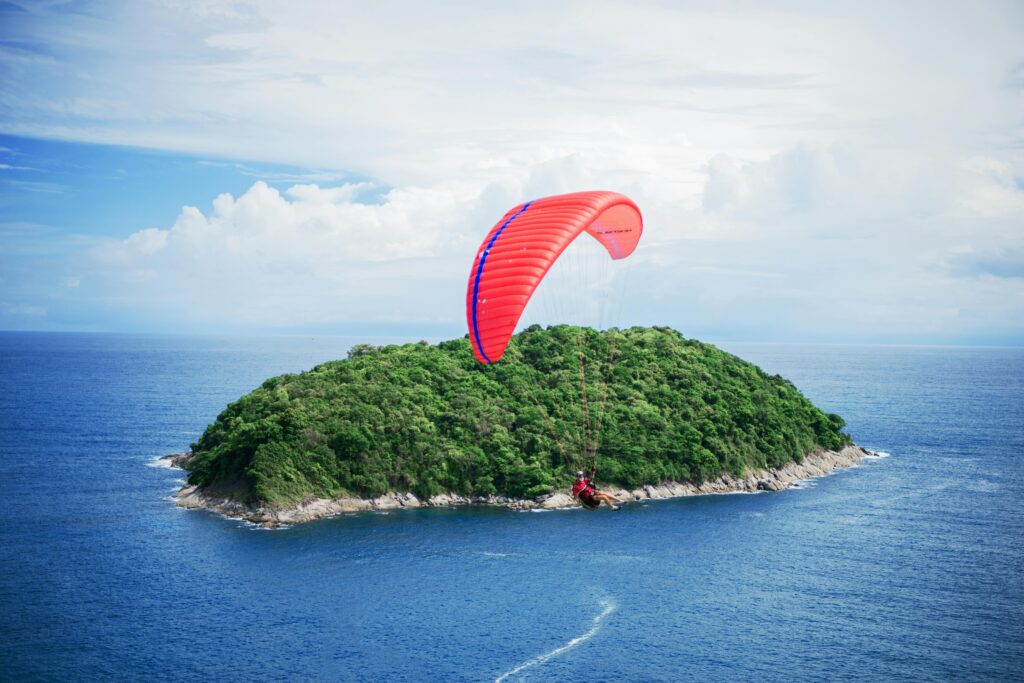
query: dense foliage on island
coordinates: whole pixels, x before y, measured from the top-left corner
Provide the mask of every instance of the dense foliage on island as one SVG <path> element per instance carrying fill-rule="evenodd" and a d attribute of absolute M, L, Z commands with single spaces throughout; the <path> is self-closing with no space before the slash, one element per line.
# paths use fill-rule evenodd
<path fill-rule="evenodd" d="M 444 492 L 484 496 L 533 497 L 570 484 L 572 474 L 563 459 L 563 449 L 578 458 L 586 441 L 579 354 L 584 354 L 591 432 L 600 426 L 599 483 L 632 487 L 669 481 L 701 481 L 729 473 L 782 465 L 820 447 L 835 449 L 849 443 L 841 417 L 820 411 L 783 377 L 768 375 L 751 363 L 667 328 L 637 328 L 599 332 L 588 328 L 532 326 L 514 337 L 502 361 L 488 366 L 474 361 L 468 339 L 380 347 L 358 345 L 343 360 L 327 362 L 303 373 L 278 376 L 228 406 L 192 447 L 189 483 L 253 504 L 283 506 L 313 497 L 375 497 L 390 491 L 412 492 L 424 498 Z"/>

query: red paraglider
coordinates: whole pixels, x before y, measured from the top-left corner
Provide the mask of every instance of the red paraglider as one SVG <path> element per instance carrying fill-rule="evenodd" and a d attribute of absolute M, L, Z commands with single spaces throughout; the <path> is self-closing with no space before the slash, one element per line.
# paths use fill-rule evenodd
<path fill-rule="evenodd" d="M 634 251 L 642 233 L 642 217 L 636 204 L 626 196 L 614 192 L 592 191 L 546 197 L 513 207 L 491 230 L 478 249 L 468 281 L 466 300 L 466 313 L 470 339 L 475 357 L 480 363 L 490 364 L 500 359 L 530 298 L 551 267 L 569 245 L 583 232 L 589 233 L 605 248 L 612 259 L 624 259 Z"/>

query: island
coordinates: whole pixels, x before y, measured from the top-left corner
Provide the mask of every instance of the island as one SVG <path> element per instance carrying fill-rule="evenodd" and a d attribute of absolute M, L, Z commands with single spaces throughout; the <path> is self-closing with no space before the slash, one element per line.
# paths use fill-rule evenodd
<path fill-rule="evenodd" d="M 596 465 L 599 485 L 631 500 L 741 491 L 781 491 L 797 481 L 853 465 L 866 455 L 843 430 L 844 419 L 813 406 L 789 381 L 726 352 L 665 327 L 596 330 L 564 325 L 545 328 L 533 325 L 514 336 L 502 361 L 487 366 L 473 359 L 468 338 L 387 346 L 356 345 L 343 360 L 323 363 L 304 373 L 275 376 L 227 407 L 186 452 L 166 458 L 188 472 L 187 485 L 176 495 L 179 506 L 208 509 L 270 527 L 354 511 L 462 504 L 501 505 L 520 509 L 568 507 L 574 467 Z"/>

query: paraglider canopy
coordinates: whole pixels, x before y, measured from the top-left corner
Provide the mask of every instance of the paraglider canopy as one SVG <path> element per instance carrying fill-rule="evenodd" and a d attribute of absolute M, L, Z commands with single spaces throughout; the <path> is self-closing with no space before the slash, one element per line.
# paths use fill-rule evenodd
<path fill-rule="evenodd" d="M 477 251 L 467 284 L 466 311 L 470 339 L 476 360 L 486 364 L 496 362 L 501 358 L 528 302 L 551 267 L 573 241 L 585 232 L 598 241 L 613 259 L 623 259 L 632 254 L 642 234 L 642 217 L 636 204 L 626 196 L 615 192 L 589 191 L 546 197 L 513 207 L 491 229 Z"/>

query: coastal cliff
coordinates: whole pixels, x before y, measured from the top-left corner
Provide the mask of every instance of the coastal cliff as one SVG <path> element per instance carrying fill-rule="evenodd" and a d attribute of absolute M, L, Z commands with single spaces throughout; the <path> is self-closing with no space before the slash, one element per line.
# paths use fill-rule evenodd
<path fill-rule="evenodd" d="M 272 528 L 279 526 L 357 512 L 465 505 L 488 505 L 520 510 L 573 508 L 579 506 L 567 492 L 557 492 L 530 499 L 509 498 L 504 496 L 473 497 L 452 493 L 444 493 L 422 500 L 414 494 L 393 492 L 377 498 L 340 497 L 332 499 L 312 498 L 287 508 L 275 508 L 247 505 L 231 498 L 219 498 L 208 495 L 194 485 L 186 485 L 175 495 L 177 505 L 190 509 L 207 509 L 234 519 L 240 519 Z M 665 499 L 700 495 L 734 493 L 752 493 L 787 490 L 800 481 L 828 475 L 837 469 L 852 467 L 874 453 L 851 444 L 838 451 L 819 450 L 808 454 L 799 463 L 791 462 L 781 467 L 754 471 L 743 477 L 735 477 L 725 474 L 713 480 L 697 484 L 686 482 L 668 482 L 657 485 L 647 485 L 631 490 L 611 488 L 617 496 L 628 502 Z M 183 468 L 191 457 L 190 453 L 164 456 L 172 467 Z"/>

